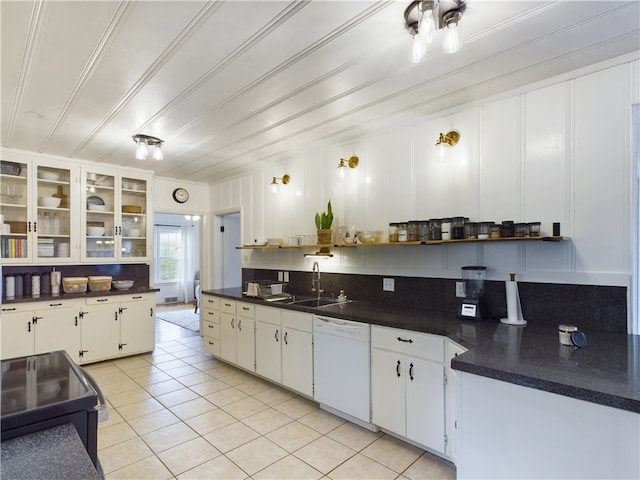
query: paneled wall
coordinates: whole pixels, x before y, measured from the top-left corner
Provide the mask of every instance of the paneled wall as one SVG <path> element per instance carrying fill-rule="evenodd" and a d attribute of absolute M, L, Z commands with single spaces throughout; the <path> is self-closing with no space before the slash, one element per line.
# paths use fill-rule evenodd
<path fill-rule="evenodd" d="M 446 278 L 459 278 L 461 265 L 487 265 L 489 279 L 504 280 L 514 271 L 521 281 L 629 286 L 632 269 L 632 139 L 631 104 L 639 102 L 639 61 L 626 58 L 566 76 L 426 118 L 414 125 L 397 125 L 348 144 L 331 146 L 323 150 L 298 154 L 276 167 L 266 167 L 251 174 L 211 186 L 211 208 L 214 212 L 238 208 L 242 212 L 242 243 L 316 233 L 313 218 L 316 211 L 325 209 L 328 198 L 333 202 L 337 225 L 356 225 L 358 229 L 387 229 L 388 222 L 460 215 L 468 216 L 473 221 L 541 221 L 543 235 L 550 235 L 553 222 L 561 222 L 562 233 L 571 241 L 428 246 L 333 249 L 334 257 L 322 263 L 323 271 Z M 300 249 L 242 250 L 243 267 L 306 270 L 311 267 Z M 461 140 L 444 161 L 439 160 L 434 145 L 439 133 L 454 129 L 460 131 Z M 335 175 L 338 160 L 354 154 L 360 158 L 360 166 L 341 183 Z M 285 172 L 291 176 L 291 183 L 274 196 L 267 189 L 272 176 L 281 177 Z"/>

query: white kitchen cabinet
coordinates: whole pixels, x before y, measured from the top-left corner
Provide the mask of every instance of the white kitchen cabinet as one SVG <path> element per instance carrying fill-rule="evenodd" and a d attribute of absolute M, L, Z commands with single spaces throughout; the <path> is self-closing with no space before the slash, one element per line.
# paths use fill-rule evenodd
<path fill-rule="evenodd" d="M 237 351 L 236 330 L 237 326 L 236 313 L 236 302 L 226 299 L 220 299 L 220 357 L 225 360 L 235 364 L 236 363 Z"/>
<path fill-rule="evenodd" d="M 88 363 L 131 354 L 152 351 L 155 345 L 155 316 L 154 312 L 155 298 L 153 293 L 137 294 L 117 295 L 87 298 L 80 314 L 82 330 L 82 363 Z"/>
<path fill-rule="evenodd" d="M 1 349 L 2 358 L 8 358 L 42 353 L 59 350 L 66 350 L 70 357 L 76 362 L 80 362 L 81 331 L 78 320 L 78 301 L 70 300 L 53 300 L 51 301 L 6 305 L 2 307 L 1 338 Z"/>
<path fill-rule="evenodd" d="M 237 305 L 236 358 L 236 364 L 246 370 L 255 371 L 255 332 L 254 311 L 254 305 L 246 303 L 238 302 Z"/>
<path fill-rule="evenodd" d="M 155 304 L 155 294 L 130 294 L 132 295 L 120 296 L 120 306 L 118 310 L 120 317 L 120 343 L 119 347 L 121 355 L 129 355 L 151 351 L 155 348 L 155 316 L 154 312 Z"/>
<path fill-rule="evenodd" d="M 219 309 L 220 305 L 220 300 L 218 297 L 202 294 L 202 300 L 201 315 L 205 350 L 215 356 L 220 357 L 220 313 Z"/>
<path fill-rule="evenodd" d="M 265 377 L 277 383 L 281 383 L 282 377 L 281 366 L 282 362 L 281 343 L 282 337 L 281 314 L 280 309 L 260 306 L 256 306 L 255 312 L 256 328 L 255 332 L 256 352 L 256 373 Z"/>
<path fill-rule="evenodd" d="M 313 337 L 312 333 L 313 321 L 312 314 L 291 311 L 282 309 L 281 318 L 283 333 L 281 348 L 281 379 L 284 386 L 311 397 L 313 396 Z"/>
<path fill-rule="evenodd" d="M 457 428 L 460 412 L 458 390 L 458 376 L 456 371 L 451 368 L 451 360 L 467 350 L 451 340 L 447 340 L 447 347 L 445 371 L 447 381 L 445 385 L 446 413 L 445 429 L 447 442 L 446 443 L 446 453 L 456 464 L 457 458 Z"/>
<path fill-rule="evenodd" d="M 44 264 L 67 263 L 78 260 L 77 249 L 79 208 L 70 200 L 78 196 L 78 181 L 79 170 L 77 166 L 61 167 L 59 163 L 44 160 L 34 161 L 27 159 L 18 159 L 14 161 L 2 160 L 3 168 L 0 177 L 0 213 L 4 218 L 4 222 L 10 225 L 10 233 L 1 235 L 0 254 L 5 265 L 20 264 Z M 59 198 L 59 204 L 46 205 L 45 201 Z"/>
<path fill-rule="evenodd" d="M 85 305 L 80 313 L 81 321 L 81 348 L 82 352 L 81 363 L 87 363 L 119 356 L 120 325 L 118 319 L 118 314 L 113 304 L 97 304 L 92 302 L 91 304 Z M 99 297 L 91 300 L 99 300 L 106 297 Z"/>
<path fill-rule="evenodd" d="M 134 261 L 132 262 L 148 261 L 152 256 L 151 248 L 152 226 L 152 197 L 151 192 L 152 176 L 143 174 L 135 175 L 121 174 L 113 169 L 82 165 L 81 170 L 82 185 L 81 220 L 84 238 L 81 247 L 82 261 L 95 263 L 116 261 L 123 262 Z"/>
<path fill-rule="evenodd" d="M 437 452 L 445 453 L 444 363 L 444 338 L 439 336 L 385 327 L 371 326 L 371 353 L 372 423 Z"/>

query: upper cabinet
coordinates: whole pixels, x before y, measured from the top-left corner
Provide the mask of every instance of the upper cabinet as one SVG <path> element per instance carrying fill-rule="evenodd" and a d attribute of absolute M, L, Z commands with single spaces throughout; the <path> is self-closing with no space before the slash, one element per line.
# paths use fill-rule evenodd
<path fill-rule="evenodd" d="M 77 223 L 78 207 L 70 199 L 78 197 L 78 167 L 61 168 L 59 163 L 43 161 L 35 162 L 27 161 L 2 161 L 0 209 L 3 221 L 0 253 L 5 264 L 54 263 L 66 263 L 78 260 L 77 249 L 72 247 L 77 243 L 78 234 Z"/>
<path fill-rule="evenodd" d="M 81 247 L 82 261 L 98 263 L 115 261 L 122 262 L 131 261 L 135 262 L 148 261 L 151 256 L 150 242 L 152 235 L 150 216 L 152 210 L 150 189 L 152 182 L 152 175 L 140 175 L 118 174 L 111 170 L 82 166 L 82 189 L 83 194 L 81 226 L 86 230 Z"/>
<path fill-rule="evenodd" d="M 84 162 L 57 161 L 49 158 L 33 158 L 23 154 L 4 153 L 0 178 L 0 255 L 4 265 L 14 265 L 127 262 L 148 262 L 152 260 L 153 197 L 152 192 L 153 174 L 142 171 L 109 168 Z"/>

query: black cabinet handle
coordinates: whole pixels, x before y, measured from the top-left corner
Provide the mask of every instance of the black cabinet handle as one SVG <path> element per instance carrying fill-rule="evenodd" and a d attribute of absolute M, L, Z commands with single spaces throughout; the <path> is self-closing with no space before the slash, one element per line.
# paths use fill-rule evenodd
<path fill-rule="evenodd" d="M 31 332 L 31 322 L 28 322 L 27 327 L 28 327 L 27 330 L 29 332 Z"/>
<path fill-rule="evenodd" d="M 413 367 L 414 367 L 413 363 L 410 364 L 409 375 L 411 381 L 415 380 L 414 379 L 413 374 Z"/>
<path fill-rule="evenodd" d="M 2 308 L 2 311 L 5 312 L 11 311 L 15 311 L 18 310 L 14 307 L 10 308 Z"/>
<path fill-rule="evenodd" d="M 209 328 L 213 329 L 214 327 L 214 326 L 209 324 L 208 327 Z"/>
<path fill-rule="evenodd" d="M 400 337 L 397 337 L 397 340 L 402 342 L 409 343 L 413 343 L 413 340 L 411 339 L 404 339 Z"/>
<path fill-rule="evenodd" d="M 96 302 L 107 302 L 110 300 L 107 298 L 100 298 L 102 299 L 97 299 Z"/>
<path fill-rule="evenodd" d="M 235 328 L 234 326 L 235 322 L 235 318 L 232 318 L 231 321 L 231 328 Z"/>
<path fill-rule="evenodd" d="M 287 346 L 288 344 L 288 339 L 287 341 L 288 333 L 289 332 L 285 332 L 284 337 L 284 342 Z"/>
<path fill-rule="evenodd" d="M 141 296 L 133 296 L 132 299 L 137 300 L 135 299 L 140 299 L 143 297 Z"/>
<path fill-rule="evenodd" d="M 251 309 L 248 307 L 243 306 L 243 308 L 242 306 L 243 310 L 248 311 Z"/>
<path fill-rule="evenodd" d="M 64 305 L 61 303 L 52 303 L 48 305 L 51 307 L 55 307 Z"/>
<path fill-rule="evenodd" d="M 78 326 L 78 316 L 76 316 L 75 319 L 75 326 Z"/>
<path fill-rule="evenodd" d="M 35 325 L 37 325 L 37 322 L 38 320 L 43 318 L 44 317 L 40 317 L 34 316 L 32 319 L 32 323 Z"/>
<path fill-rule="evenodd" d="M 279 333 L 279 331 L 280 330 L 276 329 L 275 334 L 275 341 L 277 342 L 279 341 L 278 337 Z"/>
<path fill-rule="evenodd" d="M 241 328 L 241 319 L 239 319 L 238 324 L 238 329 L 239 331 L 243 330 Z"/>
<path fill-rule="evenodd" d="M 211 341 L 208 341 L 209 344 L 213 346 L 214 344 L 215 346 L 215 343 Z"/>
<path fill-rule="evenodd" d="M 396 372 L 398 379 L 400 376 L 400 369 L 401 363 L 399 359 L 397 362 L 396 368 Z"/>

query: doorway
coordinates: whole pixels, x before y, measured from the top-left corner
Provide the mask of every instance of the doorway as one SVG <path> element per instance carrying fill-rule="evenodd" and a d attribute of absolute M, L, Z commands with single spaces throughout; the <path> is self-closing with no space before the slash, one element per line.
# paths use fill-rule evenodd
<path fill-rule="evenodd" d="M 214 266 L 220 266 L 213 269 L 213 276 L 214 284 L 216 289 L 230 288 L 240 288 L 242 285 L 242 273 L 240 252 L 237 248 L 241 242 L 241 216 L 239 211 L 232 211 L 214 215 L 214 233 L 213 238 Z"/>
<path fill-rule="evenodd" d="M 169 214 L 158 213 L 154 214 L 154 270 L 153 274 L 155 287 L 161 289 L 156 294 L 156 304 L 161 305 L 191 305 L 195 297 L 195 287 L 199 284 L 200 272 L 200 217 L 195 215 Z"/>

